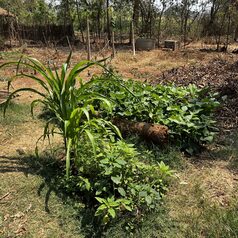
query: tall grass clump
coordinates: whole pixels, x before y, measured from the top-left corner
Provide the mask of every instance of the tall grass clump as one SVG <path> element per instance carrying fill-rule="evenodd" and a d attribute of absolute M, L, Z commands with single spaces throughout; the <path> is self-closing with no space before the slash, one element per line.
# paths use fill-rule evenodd
<path fill-rule="evenodd" d="M 94 147 L 94 139 L 89 129 L 93 126 L 98 129 L 103 129 L 107 132 L 106 127 L 108 126 L 113 129 L 119 136 L 120 134 L 116 127 L 102 119 L 96 119 L 95 116 L 96 112 L 92 104 L 93 101 L 100 101 L 103 109 L 110 111 L 111 109 L 111 103 L 103 95 L 95 93 L 85 93 L 85 88 L 94 83 L 94 79 L 86 83 L 83 83 L 82 79 L 78 77 L 79 74 L 91 66 L 96 65 L 103 67 L 99 62 L 82 61 L 78 63 L 69 71 L 71 52 L 66 61 L 62 66 L 60 71 L 56 70 L 56 67 L 53 69 L 43 64 L 37 59 L 29 57 L 23 57 L 17 62 L 9 62 L 1 65 L 1 68 L 13 65 L 17 65 L 17 74 L 12 78 L 11 83 L 17 78 L 29 78 L 40 86 L 39 90 L 32 87 L 18 89 L 11 93 L 6 102 L 4 109 L 4 116 L 8 106 L 14 95 L 20 92 L 27 91 L 37 94 L 40 97 L 31 102 L 31 109 L 32 115 L 35 106 L 40 103 L 50 112 L 52 116 L 46 123 L 43 136 L 45 138 L 51 134 L 58 133 L 63 136 L 66 153 L 66 168 L 67 176 L 69 175 L 70 161 L 70 153 L 72 145 L 82 134 L 86 134 Z M 27 68 L 37 73 L 37 75 L 28 74 L 21 71 L 21 67 Z M 81 87 L 76 87 L 78 81 Z M 56 127 L 50 127 L 51 124 L 56 125 Z"/>

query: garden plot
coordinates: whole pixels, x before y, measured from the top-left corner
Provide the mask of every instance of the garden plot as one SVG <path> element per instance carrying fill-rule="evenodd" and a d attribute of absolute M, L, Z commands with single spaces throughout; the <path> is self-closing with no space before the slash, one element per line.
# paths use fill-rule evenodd
<path fill-rule="evenodd" d="M 181 87 L 143 84 L 138 82 L 115 79 L 111 81 L 111 71 L 99 76 L 86 72 L 81 75 L 87 77 L 82 83 L 81 89 L 71 95 L 67 91 L 70 87 L 59 84 L 60 92 L 57 87 L 53 88 L 54 94 L 44 98 L 46 104 L 57 110 L 53 115 L 48 111 L 42 116 L 42 108 L 37 109 L 35 119 L 28 119 L 26 108 L 20 105 L 40 99 L 45 89 L 41 87 L 46 80 L 42 78 L 41 84 L 26 78 L 18 79 L 13 83 L 14 91 L 24 87 L 34 87 L 39 93 L 37 97 L 33 92 L 17 92 L 21 95 L 14 100 L 16 107 L 10 106 L 9 119 L 1 118 L 1 131 L 5 149 L 1 149 L 1 175 L 0 198 L 2 203 L 0 217 L 1 235 L 5 236 L 40 237 L 59 236 L 70 237 L 116 237 L 116 234 L 123 238 L 133 233 L 135 237 L 197 237 L 201 234 L 207 234 L 211 237 L 219 237 L 222 233 L 228 238 L 237 233 L 237 224 L 235 220 L 237 191 L 237 161 L 236 134 L 222 144 L 213 144 L 198 152 L 197 156 L 187 157 L 179 149 L 184 150 L 179 142 L 176 148 L 170 145 L 163 149 L 132 136 L 121 142 L 119 132 L 109 122 L 111 117 L 122 117 L 132 121 L 167 124 L 175 142 L 184 139 L 184 145 L 189 145 L 189 142 L 201 142 L 205 145 L 212 139 L 214 120 L 209 121 L 213 110 L 218 106 L 217 99 L 222 99 L 213 95 L 217 88 L 210 93 L 195 86 Z M 48 146 L 38 145 L 38 157 L 34 155 L 35 143 L 42 130 L 48 135 L 54 133 L 54 123 L 59 126 L 57 133 L 67 129 L 57 141 Z M 66 114 L 57 105 L 64 105 L 69 110 L 67 103 L 79 95 L 82 101 L 76 100 L 71 113 Z M 44 123 L 55 115 L 59 116 L 67 122 L 63 125 L 58 121 L 52 123 L 52 127 L 44 127 Z M 159 69 L 150 73 L 151 78 L 163 74 Z M 127 62 L 116 64 L 114 60 L 115 68 L 126 67 Z M 67 99 L 58 104 L 56 99 L 63 96 Z M 148 60 L 150 69 L 158 67 Z M 178 64 L 184 64 L 183 55 L 176 55 L 182 59 Z M 98 126 L 89 131 L 90 124 Z M 130 74 L 130 66 L 123 74 Z M 142 81 L 147 77 L 145 73 L 142 78 L 136 78 Z M 136 59 L 127 59 L 137 65 Z M 218 217 L 209 221 L 208 216 Z M 171 57 L 170 51 L 163 56 Z M 155 56 L 146 51 L 146 56 Z M 208 125 L 207 132 L 201 129 Z M 69 71 L 73 69 L 75 57 Z M 94 76 L 90 82 L 88 75 Z M 82 137 L 75 136 L 80 131 Z M 119 56 L 125 58 L 126 52 Z M 192 58 L 190 63 L 199 59 Z M 90 96 L 98 97 L 93 101 Z M 67 136 L 65 145 L 62 141 Z M 100 79 L 105 81 L 101 86 Z M 62 60 L 66 54 L 62 52 Z M 42 230 L 42 226 L 48 228 Z M 23 118 L 18 116 L 24 114 Z"/>

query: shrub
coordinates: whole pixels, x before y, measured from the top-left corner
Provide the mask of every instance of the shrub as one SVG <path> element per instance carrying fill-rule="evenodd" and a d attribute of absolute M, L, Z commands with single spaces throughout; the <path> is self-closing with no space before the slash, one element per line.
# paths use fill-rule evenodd
<path fill-rule="evenodd" d="M 201 145 L 203 145 L 212 141 L 217 130 L 213 116 L 215 110 L 219 104 L 216 99 L 216 95 L 209 92 L 208 88 L 200 89 L 194 85 L 190 85 L 187 87 L 177 87 L 173 85 L 161 85 L 153 86 L 131 80 L 127 81 L 121 81 L 121 82 L 127 90 L 114 84 L 103 84 L 99 83 L 94 85 L 90 90 L 105 95 L 113 101 L 113 114 L 104 116 L 121 117 L 136 121 L 141 121 L 162 124 L 168 126 L 170 133 L 170 139 L 190 154 L 197 151 Z"/>
<path fill-rule="evenodd" d="M 95 117 L 96 113 L 92 101 L 102 101 L 101 106 L 106 110 L 111 110 L 111 104 L 104 96 L 94 93 L 90 93 L 86 92 L 86 88 L 97 81 L 97 78 L 83 84 L 82 79 L 77 76 L 84 70 L 93 65 L 97 65 L 103 67 L 99 62 L 82 61 L 78 63 L 69 71 L 71 52 L 64 64 L 63 64 L 60 73 L 56 68 L 52 69 L 34 58 L 28 57 L 23 57 L 17 62 L 9 62 L 1 65 L 0 69 L 8 66 L 15 65 L 17 66 L 17 72 L 15 77 L 13 77 L 11 81 L 17 78 L 22 77 L 28 78 L 35 82 L 40 86 L 40 91 L 31 87 L 27 88 L 21 88 L 16 90 L 10 94 L 4 108 L 4 115 L 11 100 L 17 92 L 26 91 L 30 91 L 40 96 L 40 98 L 32 101 L 31 106 L 32 115 L 35 106 L 40 103 L 44 105 L 46 109 L 52 115 L 46 123 L 43 136 L 44 138 L 55 133 L 61 134 L 63 138 L 66 152 L 66 173 L 68 178 L 70 172 L 70 154 L 78 140 L 83 134 L 87 135 L 95 152 L 95 145 L 93 136 L 90 131 L 93 127 L 99 130 L 104 130 L 104 134 L 108 132 L 107 126 L 120 136 L 119 130 L 112 124 L 102 119 L 98 119 Z M 34 71 L 38 74 L 36 75 L 28 74 L 21 70 L 21 66 Z M 53 129 L 49 126 L 52 124 L 57 126 L 57 128 L 53 127 Z M 80 86 L 77 87 L 76 81 L 80 81 Z"/>
<path fill-rule="evenodd" d="M 68 192 L 79 195 L 83 194 L 87 204 L 97 207 L 95 215 L 103 217 L 103 223 L 107 224 L 111 218 L 115 218 L 117 215 L 121 215 L 129 211 L 136 216 L 140 216 L 146 212 L 157 208 L 167 188 L 168 178 L 174 173 L 162 162 L 158 164 L 146 164 L 140 161 L 140 155 L 136 150 L 132 144 L 128 144 L 121 140 L 114 143 L 107 140 L 101 140 L 97 143 L 97 152 L 95 156 L 88 146 L 82 143 L 77 144 L 80 152 L 74 159 L 75 166 L 73 174 L 68 181 L 67 178 L 63 184 L 66 188 Z"/>

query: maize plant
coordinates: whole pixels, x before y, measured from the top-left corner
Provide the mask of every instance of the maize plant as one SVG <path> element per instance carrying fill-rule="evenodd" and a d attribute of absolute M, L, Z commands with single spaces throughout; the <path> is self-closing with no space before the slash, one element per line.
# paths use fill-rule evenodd
<path fill-rule="evenodd" d="M 94 100 L 100 102 L 104 109 L 108 111 L 112 110 L 110 101 L 103 95 L 96 93 L 89 93 L 87 88 L 99 80 L 111 80 L 116 81 L 115 77 L 98 78 L 94 77 L 89 81 L 83 84 L 83 80 L 78 76 L 86 69 L 94 65 L 101 67 L 105 70 L 107 70 L 101 63 L 102 61 L 95 62 L 89 61 L 81 61 L 70 69 L 70 61 L 72 53 L 70 53 L 65 63 L 62 65 L 61 70 L 57 70 L 54 64 L 52 68 L 48 65 L 45 65 L 37 59 L 30 57 L 21 57 L 19 61 L 13 62 L 8 62 L 1 65 L 0 69 L 6 67 L 15 65 L 17 68 L 16 75 L 11 78 L 11 83 L 17 78 L 25 79 L 23 78 L 28 78 L 37 83 L 40 87 L 40 89 L 36 89 L 32 87 L 20 88 L 12 92 L 7 99 L 4 110 L 4 116 L 8 106 L 14 95 L 20 92 L 29 91 L 38 95 L 40 97 L 31 102 L 31 110 L 32 116 L 35 105 L 41 104 L 51 113 L 52 117 L 46 121 L 44 132 L 41 138 L 45 138 L 56 133 L 61 134 L 64 140 L 64 144 L 66 152 L 66 174 L 69 178 L 70 170 L 70 155 L 79 139 L 83 134 L 87 136 L 91 143 L 94 151 L 96 153 L 94 136 L 91 132 L 92 130 L 103 130 L 106 134 L 109 128 L 120 137 L 120 133 L 116 126 L 111 123 L 100 118 L 96 118 L 97 113 L 93 105 Z M 24 71 L 21 71 L 21 67 L 29 69 L 35 72 L 35 75 L 29 74 Z M 51 124 L 54 125 L 53 129 L 49 129 Z"/>

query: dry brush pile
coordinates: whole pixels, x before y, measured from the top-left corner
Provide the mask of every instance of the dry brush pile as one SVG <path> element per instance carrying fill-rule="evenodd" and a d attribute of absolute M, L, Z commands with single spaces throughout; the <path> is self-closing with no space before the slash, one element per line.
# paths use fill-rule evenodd
<path fill-rule="evenodd" d="M 217 118 L 220 126 L 223 130 L 228 131 L 237 128 L 238 124 L 238 61 L 232 62 L 225 60 L 219 59 L 215 59 L 206 64 L 194 65 L 192 66 L 175 68 L 164 72 L 152 84 L 157 84 L 159 83 L 164 84 L 173 83 L 179 86 L 186 86 L 190 84 L 194 84 L 200 87 L 208 87 L 211 91 L 219 93 L 219 98 L 222 103 L 220 108 L 217 111 Z"/>

